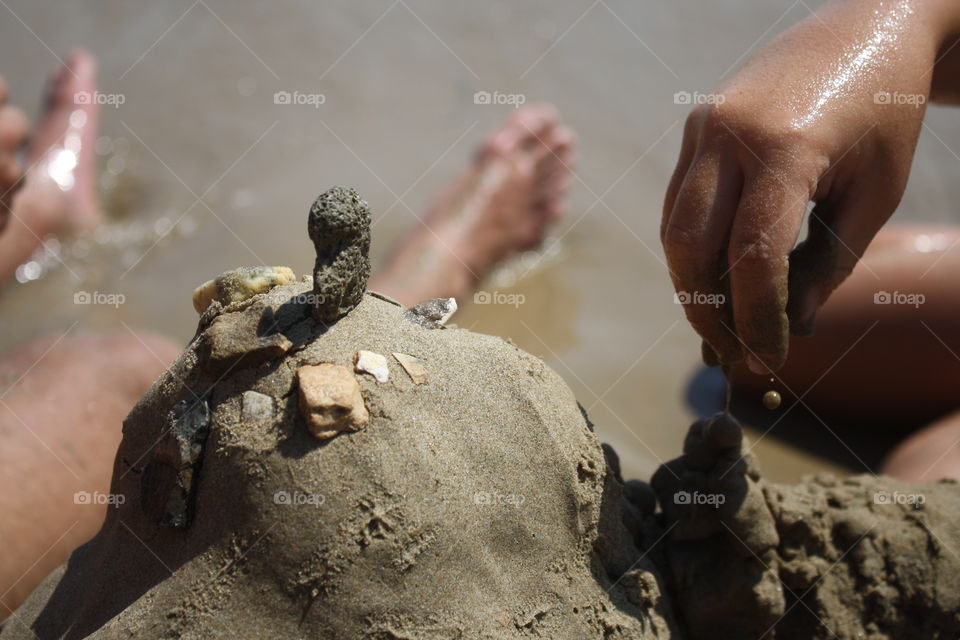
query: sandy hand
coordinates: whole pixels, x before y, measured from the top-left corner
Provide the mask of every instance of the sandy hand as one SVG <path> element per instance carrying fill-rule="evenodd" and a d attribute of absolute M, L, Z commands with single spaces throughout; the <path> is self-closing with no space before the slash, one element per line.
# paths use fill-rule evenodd
<path fill-rule="evenodd" d="M 957 36 L 960 4 L 867 1 L 830 3 L 771 42 L 687 119 L 681 153 L 665 199 L 660 235 L 674 284 L 681 297 L 688 320 L 706 342 L 705 359 L 709 364 L 745 361 L 756 374 L 778 369 L 786 361 L 789 333 L 810 334 L 819 307 L 852 270 L 870 242 L 895 209 L 903 193 L 935 72 L 939 48 Z M 795 250 L 808 202 L 816 202 L 807 240 Z"/>

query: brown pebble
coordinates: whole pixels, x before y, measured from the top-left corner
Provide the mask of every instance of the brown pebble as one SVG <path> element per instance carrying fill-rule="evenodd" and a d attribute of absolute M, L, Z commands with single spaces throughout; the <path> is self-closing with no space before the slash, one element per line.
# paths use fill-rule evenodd
<path fill-rule="evenodd" d="M 782 398 L 778 391 L 770 390 L 764 394 L 762 401 L 764 407 L 770 410 L 774 410 L 780 407 Z"/>
<path fill-rule="evenodd" d="M 341 365 L 325 364 L 301 366 L 297 371 L 299 386 L 299 404 L 301 413 L 312 435 L 319 439 L 328 439 L 344 431 L 357 431 L 365 427 L 369 419 L 369 414 L 364 404 L 359 384 L 351 372 Z"/>

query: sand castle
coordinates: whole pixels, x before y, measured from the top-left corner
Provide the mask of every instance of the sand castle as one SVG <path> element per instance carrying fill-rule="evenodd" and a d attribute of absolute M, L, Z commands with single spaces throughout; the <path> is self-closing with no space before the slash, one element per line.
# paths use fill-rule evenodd
<path fill-rule="evenodd" d="M 953 638 L 960 632 L 960 556 L 957 483 L 910 486 L 883 477 L 816 478 L 794 487 L 765 484 L 733 418 L 722 415 L 695 423 L 687 436 L 683 456 L 662 466 L 650 483 L 622 480 L 615 452 L 602 445 L 568 387 L 546 364 L 506 341 L 449 326 L 454 303 L 438 299 L 408 310 L 385 296 L 366 292 L 370 215 L 365 202 L 351 189 L 335 188 L 320 196 L 309 213 L 309 231 L 318 253 L 314 273 L 298 283 L 284 267 L 237 270 L 201 286 L 193 300 L 201 314 L 197 333 L 180 358 L 137 404 L 124 423 L 110 491 L 128 498 L 109 512 L 101 532 L 55 571 L 7 623 L 0 638 L 257 638 L 416 639 L 785 638 Z M 922 502 L 879 497 L 922 494 Z"/>

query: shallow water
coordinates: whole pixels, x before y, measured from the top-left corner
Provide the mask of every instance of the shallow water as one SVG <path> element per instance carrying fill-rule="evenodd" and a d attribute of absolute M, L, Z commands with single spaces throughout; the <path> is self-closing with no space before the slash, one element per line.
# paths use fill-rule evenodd
<path fill-rule="evenodd" d="M 475 91 L 520 94 L 526 102 L 552 101 L 579 134 L 577 177 L 567 218 L 556 231 L 550 258 L 508 287 L 493 282 L 483 290 L 514 294 L 510 304 L 466 305 L 454 320 L 462 326 L 507 337 L 544 358 L 569 382 L 602 434 L 620 452 L 627 476 L 648 476 L 660 460 L 675 456 L 694 412 L 687 400 L 688 383 L 698 370 L 699 344 L 674 301 L 657 236 L 662 195 L 678 150 L 687 104 L 675 104 L 675 92 L 708 91 L 764 39 L 809 13 L 801 2 L 746 0 L 703 2 L 451 2 L 403 1 L 243 4 L 214 0 L 132 4 L 91 0 L 64 3 L 9 0 L 0 10 L 0 66 L 15 102 L 36 113 L 45 75 L 74 44 L 87 47 L 100 58 L 101 92 L 124 95 L 124 105 L 103 108 L 101 149 L 111 223 L 85 247 L 64 247 L 66 265 L 35 281 L 10 287 L 0 298 L 0 348 L 43 333 L 98 329 L 147 328 L 186 342 L 196 327 L 189 296 L 195 285 L 235 265 L 289 265 L 302 274 L 310 270 L 312 247 L 305 234 L 307 208 L 318 193 L 335 183 L 356 186 L 369 201 L 376 217 L 374 253 L 381 255 L 465 161 L 484 133 L 513 111 L 510 105 L 474 104 Z M 952 115 L 934 107 L 920 140 L 913 176 L 897 218 L 946 222 L 957 216 L 960 136 Z M 768 477 L 785 481 L 834 464 L 766 436 L 756 448 Z M 77 291 L 124 295 L 119 306 L 73 304 Z M 275 92 L 324 96 L 301 104 L 274 104 Z M 722 391 L 707 377 L 704 383 L 719 404 Z"/>

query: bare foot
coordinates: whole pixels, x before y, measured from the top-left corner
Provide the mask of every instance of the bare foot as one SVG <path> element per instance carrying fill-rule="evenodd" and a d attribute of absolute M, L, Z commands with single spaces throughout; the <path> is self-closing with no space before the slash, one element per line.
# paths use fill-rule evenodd
<path fill-rule="evenodd" d="M 535 247 L 541 242 L 548 227 L 563 214 L 564 197 L 570 186 L 574 136 L 571 130 L 559 124 L 559 117 L 553 107 L 533 106 L 519 111 L 488 137 L 466 171 L 430 209 L 417 228 L 396 248 L 384 267 L 371 280 L 371 289 L 384 292 L 411 306 L 423 299 L 437 297 L 465 298 L 497 263 L 512 255 Z"/>
<path fill-rule="evenodd" d="M 97 124 L 97 104 L 91 97 L 95 95 L 95 62 L 89 53 L 79 51 L 70 56 L 66 66 L 59 69 L 50 80 L 44 113 L 38 126 L 32 134 L 26 157 L 28 164 L 22 186 L 13 197 L 9 210 L 9 220 L 0 238 L 0 281 L 10 279 L 18 265 L 27 259 L 48 234 L 60 232 L 81 233 L 95 227 L 100 221 L 95 195 L 94 182 L 95 161 L 93 147 Z"/>

